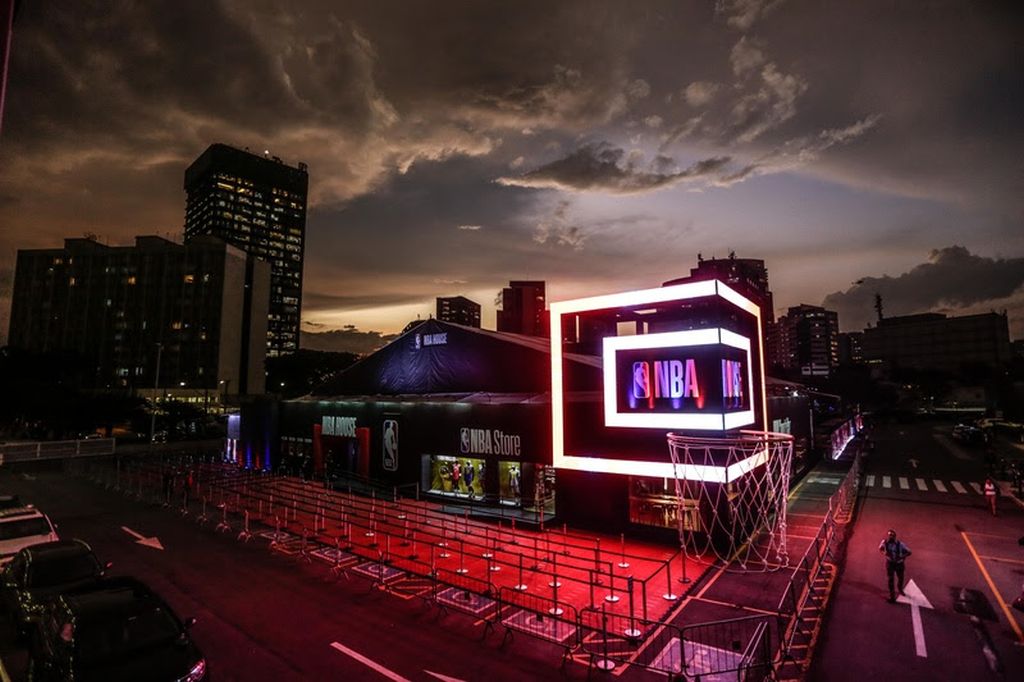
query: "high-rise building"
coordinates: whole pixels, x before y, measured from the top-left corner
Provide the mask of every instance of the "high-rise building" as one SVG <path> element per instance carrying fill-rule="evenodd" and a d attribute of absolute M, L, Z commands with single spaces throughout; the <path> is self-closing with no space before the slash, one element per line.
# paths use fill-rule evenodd
<path fill-rule="evenodd" d="M 185 246 L 154 236 L 137 237 L 134 246 L 108 246 L 91 239 L 66 239 L 63 248 L 18 251 L 9 335 L 9 345 L 36 352 L 75 352 L 91 365 L 87 384 L 94 388 L 129 389 L 147 398 L 152 391 L 197 403 L 218 394 L 263 393 L 266 321 L 271 267 L 214 237 L 198 237 Z"/>
<path fill-rule="evenodd" d="M 665 282 L 662 286 L 669 286 L 686 282 L 718 279 L 759 304 L 761 308 L 762 321 L 766 328 L 774 320 L 773 295 L 769 288 L 768 274 L 763 260 L 757 259 L 736 258 L 734 252 L 727 258 L 717 258 L 705 259 L 698 253 L 698 267 L 691 269 L 689 277 L 681 278 Z"/>
<path fill-rule="evenodd" d="M 840 365 L 847 365 L 862 364 L 864 360 L 863 346 L 864 340 L 864 336 L 863 332 L 848 332 L 838 334 L 838 356 Z"/>
<path fill-rule="evenodd" d="M 839 334 L 838 313 L 816 306 L 803 304 L 788 309 L 787 313 L 779 318 L 772 327 L 772 336 L 769 344 L 770 354 L 770 366 L 793 372 L 797 371 L 804 376 L 828 376 L 838 364 L 838 338 Z"/>
<path fill-rule="evenodd" d="M 993 312 L 952 318 L 938 313 L 931 313 L 883 318 L 875 327 L 864 330 L 864 356 L 867 361 L 883 361 L 894 367 L 948 371 L 953 373 L 979 366 L 998 367 L 1010 361 L 1011 357 L 1007 315 Z"/>
<path fill-rule="evenodd" d="M 271 267 L 270 297 L 266 344 L 268 357 L 295 352 L 299 348 L 308 175 L 306 165 L 300 162 L 296 168 L 286 165 L 278 157 L 260 156 L 221 144 L 213 144 L 185 171 L 184 186 L 186 192 L 185 243 L 201 235 L 213 235 L 246 252 L 268 262 Z"/>
<path fill-rule="evenodd" d="M 545 281 L 510 281 L 509 287 L 503 288 L 501 294 L 501 309 L 497 311 L 497 331 L 536 336 L 548 336 L 548 313 L 546 309 Z"/>
<path fill-rule="evenodd" d="M 481 305 L 463 296 L 454 297 L 437 297 L 436 302 L 436 318 L 443 322 L 448 322 L 476 328 L 481 328 Z"/>

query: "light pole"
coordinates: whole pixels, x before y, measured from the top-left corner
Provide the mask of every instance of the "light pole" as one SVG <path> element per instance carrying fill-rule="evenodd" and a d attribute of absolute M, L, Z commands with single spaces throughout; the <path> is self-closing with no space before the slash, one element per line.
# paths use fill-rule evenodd
<path fill-rule="evenodd" d="M 157 353 L 154 380 L 154 389 L 152 411 L 151 416 L 150 443 L 153 444 L 155 440 L 155 431 L 156 413 L 157 397 L 159 393 L 159 381 L 162 350 L 162 343 L 156 343 Z"/>
<path fill-rule="evenodd" d="M 231 381 L 231 379 L 224 379 L 219 381 L 219 384 L 223 386 L 223 388 L 220 394 L 220 401 L 221 414 L 223 414 L 226 403 L 226 399 Z"/>

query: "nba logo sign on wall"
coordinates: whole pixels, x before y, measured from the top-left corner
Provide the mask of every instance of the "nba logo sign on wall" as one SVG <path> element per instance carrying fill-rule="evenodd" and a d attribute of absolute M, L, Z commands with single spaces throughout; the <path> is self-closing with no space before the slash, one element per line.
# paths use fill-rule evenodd
<path fill-rule="evenodd" d="M 469 453 L 471 445 L 470 432 L 469 428 L 463 427 L 460 431 L 460 449 L 463 454 Z"/>
<path fill-rule="evenodd" d="M 394 419 L 385 419 L 383 422 L 383 468 L 387 471 L 397 471 L 398 465 L 398 422 Z"/>

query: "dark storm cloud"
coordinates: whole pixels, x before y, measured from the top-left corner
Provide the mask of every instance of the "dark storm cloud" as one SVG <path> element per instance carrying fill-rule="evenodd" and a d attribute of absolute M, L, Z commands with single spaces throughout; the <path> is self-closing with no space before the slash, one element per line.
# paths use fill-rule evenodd
<path fill-rule="evenodd" d="M 874 318 L 875 294 L 882 295 L 885 316 L 895 316 L 928 311 L 968 309 L 981 303 L 997 302 L 1024 296 L 1024 258 L 991 258 L 975 255 L 962 246 L 952 246 L 932 251 L 929 262 L 920 264 L 898 276 L 866 276 L 849 289 L 832 293 L 825 297 L 823 306 L 839 313 L 841 326 L 845 329 L 861 329 Z"/>
<path fill-rule="evenodd" d="M 667 157 L 659 155 L 650 163 L 642 165 L 642 160 L 627 154 L 625 150 L 606 143 L 586 144 L 567 156 L 519 176 L 498 178 L 498 182 L 504 185 L 535 188 L 548 188 L 575 191 L 589 191 L 598 190 L 618 194 L 633 194 L 657 189 L 689 179 L 700 178 L 716 173 L 730 162 L 730 157 L 714 157 L 701 160 L 682 170 L 671 170 L 675 163 Z"/>
<path fill-rule="evenodd" d="M 383 334 L 377 331 L 361 331 L 351 325 L 347 325 L 343 328 L 321 332 L 314 332 L 302 330 L 300 334 L 300 347 L 310 350 L 353 353 L 361 355 L 373 352 L 398 337 L 400 334 Z"/>

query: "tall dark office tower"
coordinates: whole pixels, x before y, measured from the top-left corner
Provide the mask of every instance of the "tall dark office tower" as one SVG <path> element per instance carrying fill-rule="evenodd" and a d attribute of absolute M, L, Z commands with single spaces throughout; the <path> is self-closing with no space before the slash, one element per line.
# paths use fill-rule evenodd
<path fill-rule="evenodd" d="M 304 162 L 293 168 L 286 165 L 277 157 L 259 156 L 221 144 L 213 144 L 185 171 L 184 186 L 186 192 L 185 243 L 203 234 L 213 235 L 271 264 L 271 281 L 267 336 L 267 356 L 276 356 L 295 352 L 299 346 L 308 174 Z"/>
<path fill-rule="evenodd" d="M 481 305 L 463 296 L 455 297 L 437 297 L 436 302 L 436 318 L 443 322 L 448 322 L 476 328 L 481 328 Z"/>
<path fill-rule="evenodd" d="M 548 332 L 548 315 L 545 304 L 545 281 L 510 281 L 509 287 L 503 288 L 501 294 L 501 309 L 497 311 L 497 331 L 536 336 L 546 336 Z"/>

